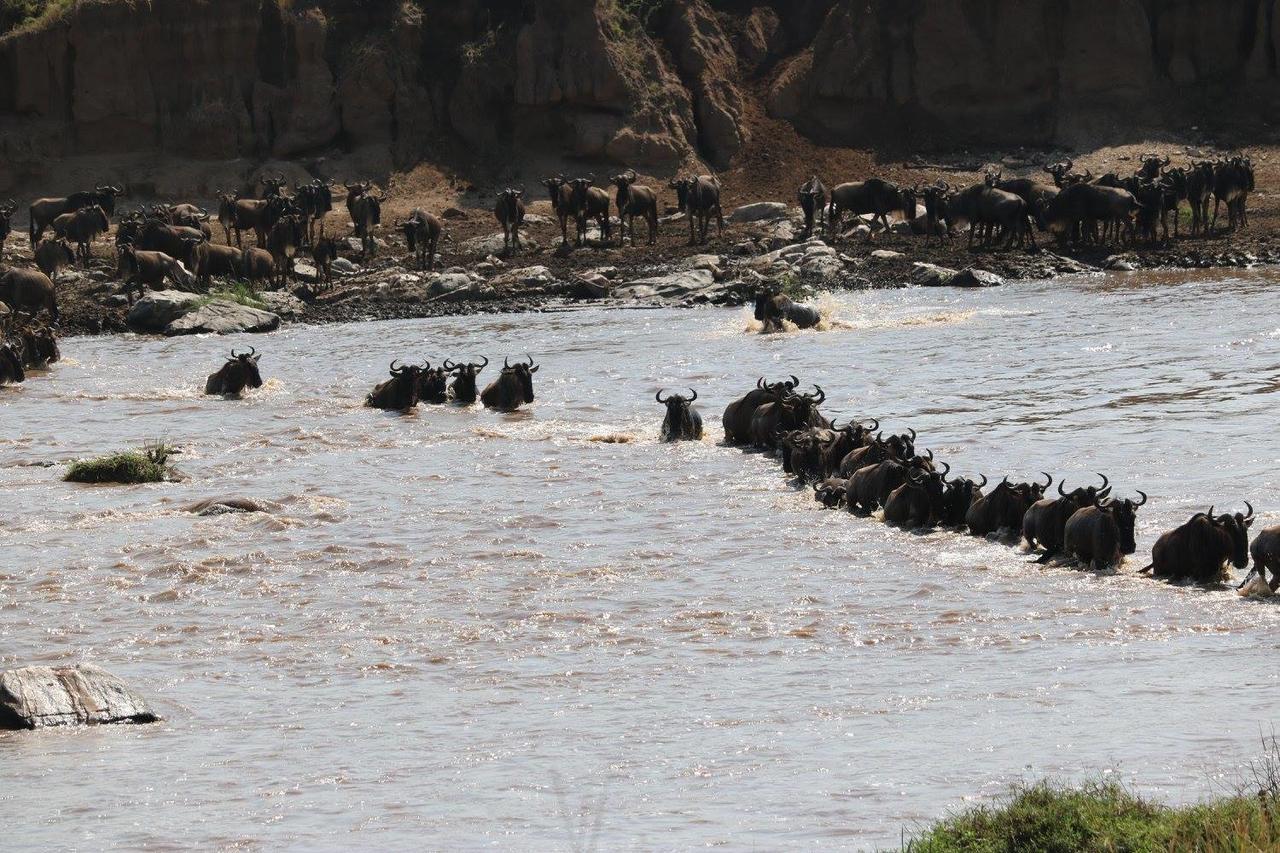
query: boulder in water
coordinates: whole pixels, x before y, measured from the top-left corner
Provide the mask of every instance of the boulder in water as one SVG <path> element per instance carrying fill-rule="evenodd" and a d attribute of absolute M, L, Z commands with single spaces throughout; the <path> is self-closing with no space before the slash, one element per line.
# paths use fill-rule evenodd
<path fill-rule="evenodd" d="M 119 678 L 92 663 L 67 667 L 36 666 L 10 670 L 0 673 L 0 729 L 34 729 L 54 726 L 123 723 L 150 723 L 161 718 L 150 709 L 144 699 L 133 691 Z"/>
<path fill-rule="evenodd" d="M 916 261 L 913 265 L 911 276 L 914 283 L 920 286 L 931 287 L 938 287 L 946 285 L 950 279 L 958 274 L 957 270 L 952 269 L 933 264 Z"/>
<path fill-rule="evenodd" d="M 127 314 L 126 322 L 131 331 L 142 333 L 159 333 L 164 331 L 169 324 L 183 316 L 197 306 L 204 299 L 200 295 L 179 290 L 164 290 L 148 293 L 136 302 Z"/>
<path fill-rule="evenodd" d="M 269 513 L 273 507 L 266 502 L 244 497 L 205 498 L 186 507 L 187 512 L 202 516 L 208 516 L 232 513 Z"/>
<path fill-rule="evenodd" d="M 948 279 L 945 284 L 951 287 L 973 288 L 999 286 L 1004 284 L 1004 279 L 998 275 L 985 270 L 966 268 Z"/>

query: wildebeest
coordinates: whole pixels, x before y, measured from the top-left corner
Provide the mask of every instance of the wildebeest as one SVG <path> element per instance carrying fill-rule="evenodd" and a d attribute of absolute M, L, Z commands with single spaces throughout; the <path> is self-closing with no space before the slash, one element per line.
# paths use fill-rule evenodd
<path fill-rule="evenodd" d="M 1125 555 L 1132 554 L 1136 549 L 1134 534 L 1136 510 L 1147 502 L 1147 495 L 1139 490 L 1141 501 L 1096 499 L 1092 506 L 1083 507 L 1071 515 L 1065 527 L 1063 550 L 1066 555 L 1075 558 L 1095 571 L 1109 570 L 1123 563 Z"/>
<path fill-rule="evenodd" d="M 948 217 L 948 204 L 951 188 L 947 182 L 939 181 L 932 185 L 925 187 L 921 190 L 921 195 L 925 209 L 925 236 L 932 236 L 936 234 L 942 234 L 948 237 L 954 237 L 952 225 Z M 938 227 L 941 222 L 943 227 Z"/>
<path fill-rule="evenodd" d="M 189 239 L 186 243 L 188 248 L 186 261 L 198 284 L 208 287 L 212 282 L 212 277 L 216 275 L 229 278 L 237 276 L 242 252 L 233 246 Z"/>
<path fill-rule="evenodd" d="M 989 244 L 1000 234 L 1004 234 L 1006 248 L 1012 245 L 1014 240 L 1021 246 L 1029 240 L 1033 249 L 1035 245 L 1027 202 L 1019 195 L 996 188 L 997 174 L 989 173 L 985 182 L 970 186 L 950 197 L 946 202 L 945 213 L 948 229 L 960 222 L 969 222 L 969 243 L 972 247 L 975 238 L 981 238 L 984 244 Z"/>
<path fill-rule="evenodd" d="M 208 377 L 204 392 L 208 395 L 220 394 L 228 396 L 239 396 L 246 387 L 259 388 L 262 384 L 258 363 L 261 357 L 252 346 L 247 353 L 237 353 L 234 346 L 231 350 L 231 356 L 220 369 Z"/>
<path fill-rule="evenodd" d="M 815 499 L 829 509 L 839 508 L 844 502 L 848 487 L 848 480 L 837 477 L 830 477 L 822 481 L 813 483 L 815 494 Z"/>
<path fill-rule="evenodd" d="M 608 194 L 604 189 L 592 186 L 594 174 L 584 178 L 575 178 L 569 182 L 573 195 L 572 207 L 576 214 L 576 241 L 579 246 L 587 239 L 587 221 L 594 218 L 601 233 L 602 239 L 607 243 L 610 239 L 610 217 L 609 212 L 610 202 Z"/>
<path fill-rule="evenodd" d="M 21 367 L 25 370 L 43 369 L 60 359 L 60 353 L 55 333 L 52 327 L 35 317 L 28 317 L 19 322 L 15 319 L 18 315 L 10 313 L 4 319 L 0 327 L 0 337 L 9 341 Z"/>
<path fill-rule="evenodd" d="M 390 378 L 376 386 L 366 399 L 365 406 L 389 410 L 408 411 L 418 403 L 419 377 L 421 370 L 419 366 L 410 364 L 397 367 L 394 359 L 389 366 Z"/>
<path fill-rule="evenodd" d="M 744 396 L 730 403 L 726 408 L 722 417 L 722 424 L 725 431 L 725 443 L 729 445 L 742 445 L 751 443 L 751 427 L 752 419 L 757 408 L 766 403 L 778 401 L 791 392 L 799 385 L 799 381 L 795 376 L 791 376 L 789 381 L 766 383 L 763 377 L 758 378 L 756 387 Z"/>
<path fill-rule="evenodd" d="M 901 188 L 894 184 L 878 178 L 871 178 L 865 181 L 840 184 L 831 190 L 828 211 L 827 231 L 831 235 L 837 234 L 841 217 L 845 211 L 856 215 L 869 214 L 881 221 L 885 229 L 889 228 L 887 214 L 901 210 L 905 219 L 910 220 L 916 218 L 916 192 L 914 188 Z"/>
<path fill-rule="evenodd" d="M 568 244 L 567 225 L 570 218 L 577 219 L 577 214 L 574 208 L 574 193 L 570 183 L 563 175 L 551 178 L 545 178 L 540 181 L 548 191 L 553 210 L 559 222 L 562 233 L 562 243 Z"/>
<path fill-rule="evenodd" d="M 859 467 L 848 479 L 848 487 L 846 493 L 846 507 L 850 513 L 870 514 L 878 507 L 884 506 L 892 493 L 907 481 L 908 474 L 919 472 L 933 473 L 923 466 L 924 460 L 918 456 L 909 460 L 889 459 Z"/>
<path fill-rule="evenodd" d="M 33 201 L 29 208 L 29 236 L 31 245 L 36 245 L 43 235 L 44 230 L 59 216 L 85 207 L 100 206 L 108 217 L 114 216 L 116 197 L 122 193 L 122 189 L 109 185 L 96 187 L 94 191 L 81 191 L 64 198 L 43 198 Z"/>
<path fill-rule="evenodd" d="M 956 478 L 947 482 L 944 476 L 945 491 L 943 497 L 943 506 L 938 523 L 943 526 L 958 528 L 965 524 L 967 515 L 974 503 L 983 496 L 982 490 L 988 482 L 986 475 L 981 475 L 983 480 L 979 483 L 967 478 Z"/>
<path fill-rule="evenodd" d="M 8 384 L 15 384 L 24 382 L 26 377 L 20 345 L 17 341 L 10 339 L 3 329 L 0 329 L 0 386 Z"/>
<path fill-rule="evenodd" d="M 338 248 L 336 240 L 324 236 L 322 224 L 319 237 L 311 248 L 311 254 L 316 267 L 318 278 L 322 278 L 327 286 L 332 284 L 332 268 L 333 262 L 338 256 Z"/>
<path fill-rule="evenodd" d="M 612 176 L 610 180 L 617 187 L 615 200 L 619 214 L 619 245 L 622 245 L 629 232 L 635 246 L 634 219 L 639 214 L 647 223 L 648 245 L 655 245 L 658 225 L 657 195 L 650 187 L 636 184 L 637 176 L 634 170 L 629 169 L 624 173 Z"/>
<path fill-rule="evenodd" d="M 11 231 L 11 220 L 12 214 L 17 210 L 17 204 L 14 200 L 10 199 L 8 201 L 0 205 L 0 254 L 3 250 L 4 244 Z"/>
<path fill-rule="evenodd" d="M 504 358 L 504 365 L 498 377 L 483 389 L 480 396 L 482 404 L 486 407 L 500 411 L 515 411 L 524 403 L 532 403 L 534 399 L 532 380 L 532 374 L 537 372 L 540 366 L 535 364 L 530 356 L 527 362 L 518 362 L 513 366 Z"/>
<path fill-rule="evenodd" d="M 449 387 L 449 393 L 455 403 L 462 405 L 471 405 L 477 400 L 477 377 L 490 361 L 482 356 L 482 363 L 453 363 L 447 358 L 443 363 L 444 369 L 455 375 Z"/>
<path fill-rule="evenodd" d="M 53 322 L 58 321 L 59 315 L 54 285 L 47 275 L 38 269 L 11 268 L 0 275 L 0 302 L 6 303 L 12 311 L 24 311 L 36 316 L 42 310 L 48 311 Z"/>
<path fill-rule="evenodd" d="M 1216 228 L 1216 222 L 1221 204 L 1226 203 L 1229 220 L 1229 229 L 1234 231 L 1238 227 L 1247 226 L 1247 196 L 1254 188 L 1254 174 L 1251 162 L 1248 158 L 1239 156 L 1217 163 L 1213 169 L 1214 181 L 1213 185 L 1214 207 L 1211 229 Z"/>
<path fill-rule="evenodd" d="M 721 186 L 717 177 L 709 175 L 703 175 L 675 179 L 668 185 L 677 191 L 678 210 L 685 213 L 688 217 L 690 234 L 689 240 L 690 246 L 697 242 L 706 243 L 709 220 L 714 215 L 717 220 L 718 230 L 717 235 L 722 236 L 724 223 L 720 200 Z"/>
<path fill-rule="evenodd" d="M 523 222 L 525 214 L 525 205 L 523 199 L 524 189 L 506 188 L 499 193 L 494 208 L 494 214 L 503 229 L 504 239 L 504 253 L 509 254 L 513 247 L 518 251 L 521 247 L 519 230 Z"/>
<path fill-rule="evenodd" d="M 90 259 L 90 245 L 97 236 L 108 232 L 110 227 L 106 212 L 101 206 L 95 205 L 57 216 L 51 225 L 57 237 L 65 239 L 76 244 L 76 256 L 86 262 Z"/>
<path fill-rule="evenodd" d="M 201 231 L 187 227 L 169 225 L 155 219 L 149 219 L 136 226 L 136 234 L 133 225 L 121 229 L 122 233 L 118 233 L 117 245 L 130 241 L 137 249 L 162 252 L 176 258 L 189 254 L 188 241 L 201 241 L 205 238 Z"/>
<path fill-rule="evenodd" d="M 1217 582 L 1224 578 L 1227 562 L 1242 570 L 1248 565 L 1248 528 L 1253 522 L 1253 507 L 1246 501 L 1247 515 L 1239 513 L 1214 516 L 1212 506 L 1207 513 L 1197 513 L 1181 526 L 1160 536 L 1152 549 L 1152 562 L 1141 571 L 1176 580 L 1186 579 L 1202 584 Z"/>
<path fill-rule="evenodd" d="M 384 199 L 372 192 L 372 185 L 366 183 L 358 185 L 361 189 L 353 198 L 349 187 L 347 205 L 352 218 L 353 234 L 361 240 L 362 252 L 365 257 L 371 257 L 376 253 L 375 228 L 381 221 L 381 206 Z"/>
<path fill-rule="evenodd" d="M 780 292 L 771 290 L 763 290 L 755 297 L 754 318 L 762 323 L 762 331 L 783 331 L 785 321 L 800 329 L 815 328 L 821 322 L 821 313 L 815 308 L 795 303 L 788 297 Z"/>
<path fill-rule="evenodd" d="M 421 368 L 418 381 L 418 400 L 423 403 L 436 404 L 446 403 L 448 399 L 448 389 L 446 368 L 442 366 L 432 367 L 428 360 Z"/>
<path fill-rule="evenodd" d="M 1140 207 L 1132 193 L 1119 188 L 1099 186 L 1091 183 L 1081 183 L 1068 186 L 1046 204 L 1043 213 L 1045 227 L 1058 233 L 1060 238 L 1075 240 L 1094 237 L 1093 226 L 1099 223 L 1103 224 L 1102 241 L 1106 241 L 1110 232 L 1118 242 L 1123 235 L 1133 236 L 1133 215 Z"/>
<path fill-rule="evenodd" d="M 910 427 L 907 434 L 891 435 L 886 440 L 880 432 L 862 447 L 854 448 L 839 461 L 838 472 L 842 477 L 849 477 L 861 467 L 887 460 L 906 461 L 915 455 L 914 441 L 917 433 Z"/>
<path fill-rule="evenodd" d="M 812 235 L 816 217 L 825 222 L 825 210 L 827 202 L 827 188 L 816 175 L 812 175 L 798 190 L 798 202 L 803 212 L 805 224 L 803 238 L 808 240 Z"/>
<path fill-rule="evenodd" d="M 282 172 L 275 177 L 265 176 L 258 178 L 263 188 L 262 198 L 267 199 L 278 198 L 282 196 L 282 191 L 287 182 Z"/>
<path fill-rule="evenodd" d="M 398 225 L 404 234 L 409 252 L 414 254 L 419 269 L 433 270 L 437 247 L 443 228 L 442 222 L 439 218 L 420 209 L 414 209 L 407 220 Z"/>
<path fill-rule="evenodd" d="M 666 411 L 660 432 L 660 439 L 665 442 L 685 440 L 701 440 L 704 432 L 700 413 L 691 406 L 698 396 L 696 390 L 690 389 L 691 393 L 689 397 L 670 393 L 664 401 L 662 391 L 658 391 L 655 396 L 656 401 L 666 407 Z"/>
<path fill-rule="evenodd" d="M 35 263 L 39 269 L 52 279 L 56 278 L 58 270 L 65 266 L 73 265 L 75 261 L 75 253 L 65 240 L 57 239 L 44 239 L 36 246 L 33 254 Z"/>
<path fill-rule="evenodd" d="M 1250 574 L 1258 573 L 1263 582 L 1267 582 L 1270 588 L 1274 593 L 1280 586 L 1280 526 L 1273 526 L 1260 531 L 1255 537 L 1250 546 L 1250 554 L 1253 559 L 1253 566 Z M 1269 582 L 1267 578 L 1268 569 L 1273 574 Z"/>
<path fill-rule="evenodd" d="M 238 268 L 240 278 L 247 281 L 255 288 L 261 283 L 270 282 L 274 273 L 274 259 L 271 253 L 265 249 L 256 247 L 249 247 L 241 250 L 241 254 Z"/>
<path fill-rule="evenodd" d="M 275 272 L 274 287 L 281 288 L 286 286 L 288 279 L 294 275 L 294 260 L 305 237 L 305 227 L 300 216 L 296 214 L 289 214 L 281 217 L 272 225 L 267 242 L 267 249 L 272 255 Z"/>
<path fill-rule="evenodd" d="M 884 522 L 910 529 L 936 526 L 941 522 L 945 509 L 944 491 L 946 469 L 942 472 L 929 472 L 917 470 L 909 470 L 905 480 L 888 495 L 884 504 Z"/>
<path fill-rule="evenodd" d="M 1041 498 L 1047 488 L 1052 485 L 1053 479 L 1049 474 L 1042 472 L 1046 478 L 1046 484 L 1030 483 L 1011 484 L 1006 477 L 988 494 L 981 496 L 974 501 L 965 517 L 965 522 L 971 535 L 984 536 L 1004 530 L 1021 532 L 1023 519 L 1030 506 Z"/>
<path fill-rule="evenodd" d="M 183 287 L 190 287 L 194 282 L 192 277 L 175 258 L 163 252 L 136 249 L 131 245 L 126 244 L 118 249 L 118 259 L 117 276 L 122 280 L 122 287 L 132 303 L 131 288 L 136 287 L 139 297 L 144 296 L 147 287 L 159 287 L 168 278 Z"/>
<path fill-rule="evenodd" d="M 1037 562 L 1047 563 L 1062 547 L 1066 522 L 1074 512 L 1081 508 L 1092 505 L 1100 498 L 1105 498 L 1109 492 L 1109 484 L 1105 475 L 1099 474 L 1103 482 L 1101 487 L 1080 487 L 1068 493 L 1064 490 L 1062 480 L 1058 484 L 1059 497 L 1037 500 L 1025 513 L 1022 523 L 1023 536 L 1029 548 L 1041 547 L 1045 552 Z"/>
<path fill-rule="evenodd" d="M 322 220 L 325 215 L 332 210 L 332 195 L 330 185 L 319 179 L 314 179 L 311 183 L 303 185 L 295 184 L 294 200 L 305 222 L 305 242 L 309 247 L 313 244 L 315 235 L 314 231 L 316 222 Z"/>
<path fill-rule="evenodd" d="M 1191 235 L 1207 235 L 1209 230 L 1209 204 L 1214 188 L 1214 164 L 1208 161 L 1193 162 L 1186 175 L 1186 196 L 1191 208 L 1192 218 Z"/>
<path fill-rule="evenodd" d="M 753 446 L 760 449 L 773 450 L 777 448 L 781 435 L 788 431 L 818 426 L 827 428 L 830 424 L 822 417 L 817 408 L 825 399 L 825 392 L 815 384 L 815 392 L 811 394 L 789 392 L 776 401 L 763 403 L 753 411 L 750 426 L 750 441 Z"/>

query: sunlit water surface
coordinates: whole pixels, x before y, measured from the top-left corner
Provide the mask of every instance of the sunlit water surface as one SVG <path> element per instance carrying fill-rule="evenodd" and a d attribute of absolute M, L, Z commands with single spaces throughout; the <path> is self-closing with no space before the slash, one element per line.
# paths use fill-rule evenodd
<path fill-rule="evenodd" d="M 579 312 L 293 328 L 255 339 L 267 384 L 242 402 L 205 398 L 196 393 L 228 348 L 249 339 L 70 339 L 55 370 L 0 392 L 0 667 L 92 660 L 118 673 L 155 702 L 164 724 L 0 735 L 0 802 L 6 846 L 48 848 L 235 846 L 306 849 L 528 848 L 890 846 L 928 820 L 1025 779 L 1118 773 L 1143 792 L 1174 800 L 1199 799 L 1234 779 L 1268 733 L 1277 696 L 1274 648 L 1280 610 L 1227 591 L 1165 586 L 1136 576 L 1156 536 L 1210 502 L 1232 509 L 1253 498 L 1261 527 L 1276 521 L 1280 332 L 1269 273 L 1078 278 L 971 292 L 912 290 L 834 295 L 830 331 L 762 336 L 741 310 Z M 1123 495 L 1145 489 L 1136 556 L 1118 576 L 1036 567 L 1012 547 L 949 533 L 914 535 L 820 508 L 765 458 L 721 446 L 720 411 L 759 377 L 794 373 L 826 389 L 828 415 L 880 417 L 886 430 L 910 427 L 958 472 L 1029 478 L 1046 469 L 1076 485 L 1105 470 Z M 359 405 L 392 357 L 496 358 L 530 352 L 540 361 L 534 406 L 513 415 L 431 406 L 401 418 Z M 60 482 L 63 461 L 163 437 L 182 446 L 183 484 L 85 488 Z M 701 444 L 659 445 L 656 389 L 693 385 L 709 429 Z M 196 499 L 234 495 L 277 501 L 275 514 L 195 517 L 182 509 Z"/>

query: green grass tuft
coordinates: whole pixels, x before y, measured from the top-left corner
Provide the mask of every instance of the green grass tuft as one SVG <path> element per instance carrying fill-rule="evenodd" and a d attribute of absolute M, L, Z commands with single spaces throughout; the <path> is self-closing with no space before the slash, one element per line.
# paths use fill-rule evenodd
<path fill-rule="evenodd" d="M 234 302 L 250 307 L 260 309 L 265 309 L 266 305 L 258 296 L 257 292 L 250 284 L 243 282 L 234 282 L 227 286 L 212 290 L 200 300 L 200 305 L 204 306 L 217 299 Z"/>
<path fill-rule="evenodd" d="M 169 478 L 171 472 L 166 463 L 173 450 L 162 442 L 146 446 L 140 451 L 125 451 L 90 460 L 80 460 L 72 463 L 64 477 L 64 481 L 84 483 L 113 483 L 128 484 L 162 482 Z"/>

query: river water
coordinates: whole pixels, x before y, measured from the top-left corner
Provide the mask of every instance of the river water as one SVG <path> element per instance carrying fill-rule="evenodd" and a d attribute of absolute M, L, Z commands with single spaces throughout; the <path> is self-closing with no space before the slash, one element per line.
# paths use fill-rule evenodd
<path fill-rule="evenodd" d="M 1274 413 L 1280 400 L 1280 331 L 1269 272 L 1086 277 L 968 292 L 911 289 L 830 296 L 831 330 L 759 336 L 742 310 L 600 311 L 301 327 L 255 338 L 267 385 L 240 402 L 197 394 L 234 339 L 67 339 L 63 364 L 1 393 L 0 668 L 90 660 L 118 673 L 154 702 L 163 724 L 0 735 L 0 803 L 6 846 L 49 849 L 234 847 L 280 849 L 827 847 L 896 847 L 902 833 L 1022 779 L 1118 774 L 1142 792 L 1177 801 L 1199 799 L 1235 779 L 1270 729 L 1278 675 L 1272 656 L 1280 609 L 1221 590 L 1169 586 L 1135 576 L 1156 536 L 1210 502 L 1233 509 L 1252 498 L 1262 527 L 1279 520 Z M 763 375 L 794 374 L 825 387 L 828 415 L 880 417 L 886 430 L 910 427 L 959 473 L 1066 476 L 1069 487 L 1106 471 L 1122 496 L 1139 487 L 1152 496 L 1139 515 L 1138 553 L 1118 576 L 1037 567 L 1009 546 L 949 533 L 915 535 L 828 510 L 786 482 L 774 462 L 719 445 L 721 409 Z M 428 406 L 405 418 L 360 407 L 391 358 L 501 358 L 530 352 L 540 361 L 534 406 L 513 415 Z M 55 463 L 160 438 L 179 444 L 185 483 L 127 487 L 65 485 Z M 658 387 L 696 387 L 709 432 L 701 444 L 659 445 Z M 274 514 L 193 517 L 185 504 L 231 494 L 276 501 Z"/>

